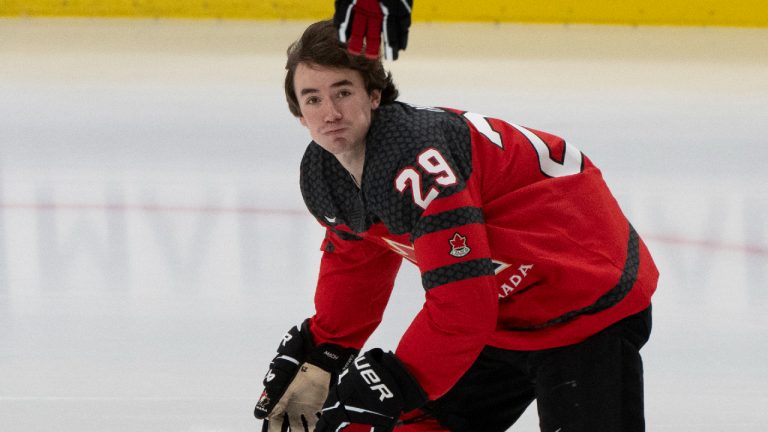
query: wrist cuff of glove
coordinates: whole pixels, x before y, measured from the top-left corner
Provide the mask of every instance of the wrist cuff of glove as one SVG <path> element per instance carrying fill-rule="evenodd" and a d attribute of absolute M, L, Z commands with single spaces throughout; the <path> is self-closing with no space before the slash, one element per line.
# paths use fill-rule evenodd
<path fill-rule="evenodd" d="M 315 346 L 311 332 L 309 328 L 309 318 L 302 323 L 301 331 L 309 341 L 310 345 L 307 356 L 305 360 L 310 363 L 324 370 L 333 374 L 338 374 L 346 367 L 357 354 L 358 350 L 351 348 L 345 348 L 335 344 L 329 343 L 325 343 Z"/>
<path fill-rule="evenodd" d="M 406 368 L 400 360 L 391 352 L 384 352 L 378 348 L 370 351 L 370 355 L 378 360 L 393 376 L 399 385 L 404 404 L 403 408 L 403 412 L 407 412 L 422 406 L 428 401 L 428 397 L 417 381 Z"/>
<path fill-rule="evenodd" d="M 358 351 L 351 348 L 344 348 L 338 345 L 328 343 L 324 343 L 313 349 L 309 354 L 306 361 L 321 368 L 322 369 L 333 374 L 338 374 L 347 366 L 356 355 Z"/>

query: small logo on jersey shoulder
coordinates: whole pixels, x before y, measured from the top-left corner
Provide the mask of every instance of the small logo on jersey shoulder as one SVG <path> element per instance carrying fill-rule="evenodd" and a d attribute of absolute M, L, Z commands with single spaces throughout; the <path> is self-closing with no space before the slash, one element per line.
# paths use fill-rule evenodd
<path fill-rule="evenodd" d="M 323 217 L 328 221 L 328 222 L 332 224 L 336 223 L 337 219 L 334 215 L 334 217 L 327 216 L 327 215 Z"/>
<path fill-rule="evenodd" d="M 470 253 L 471 249 L 467 245 L 467 238 L 463 236 L 456 232 L 453 237 L 449 242 L 451 247 L 450 255 L 459 258 L 463 257 Z"/>

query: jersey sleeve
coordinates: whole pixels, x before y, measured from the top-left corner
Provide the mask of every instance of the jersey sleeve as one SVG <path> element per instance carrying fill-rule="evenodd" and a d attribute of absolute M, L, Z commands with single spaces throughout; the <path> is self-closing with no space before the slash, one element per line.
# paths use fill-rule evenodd
<path fill-rule="evenodd" d="M 482 210 L 471 180 L 456 179 L 466 184 L 460 191 L 436 197 L 421 214 L 411 235 L 426 297 L 425 304 L 401 339 L 396 353 L 413 374 L 431 399 L 436 399 L 449 390 L 474 362 L 495 329 L 498 310 L 498 295 L 495 288 L 494 270 Z M 460 164 L 445 153 L 444 158 L 449 167 Z"/>
<path fill-rule="evenodd" d="M 314 302 L 316 311 L 310 322 L 310 328 L 316 344 L 328 342 L 351 348 L 360 349 L 380 323 L 394 284 L 394 280 L 402 261 L 399 255 L 378 245 L 355 236 L 329 228 L 322 246 L 323 252 Z"/>

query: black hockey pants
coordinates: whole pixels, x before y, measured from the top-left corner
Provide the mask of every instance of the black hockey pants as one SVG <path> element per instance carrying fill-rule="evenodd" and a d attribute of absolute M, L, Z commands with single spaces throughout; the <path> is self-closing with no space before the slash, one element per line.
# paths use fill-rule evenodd
<path fill-rule="evenodd" d="M 487 347 L 468 371 L 449 392 L 426 408 L 427 416 L 437 420 L 443 428 L 457 432 L 501 432 L 509 429 L 532 402 L 536 399 L 541 432 L 629 432 L 644 431 L 643 365 L 639 351 L 649 338 L 652 320 L 650 308 L 621 321 L 580 343 L 560 348 L 529 352 L 513 351 Z M 419 424 L 412 424 L 403 429 L 418 430 Z"/>

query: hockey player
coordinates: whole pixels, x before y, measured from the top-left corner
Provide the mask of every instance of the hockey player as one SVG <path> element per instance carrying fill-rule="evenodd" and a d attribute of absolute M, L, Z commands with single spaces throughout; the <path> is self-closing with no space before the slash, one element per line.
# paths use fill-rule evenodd
<path fill-rule="evenodd" d="M 300 188 L 309 211 L 327 231 L 315 297 L 316 314 L 290 330 L 280 344 L 264 381 L 265 389 L 256 407 L 256 417 L 268 419 L 268 430 L 321 431 L 506 431 L 535 399 L 542 431 L 644 431 L 642 348 L 651 331 L 651 300 L 659 274 L 643 241 L 621 211 L 596 166 L 575 147 L 554 135 L 493 118 L 453 109 L 415 107 L 397 101 L 398 91 L 379 60 L 349 55 L 330 21 L 312 24 L 289 49 L 285 87 L 289 108 L 312 137 L 301 163 Z M 377 348 L 356 356 L 381 320 L 403 258 L 419 266 L 425 297 L 423 306 L 392 353 Z"/>

